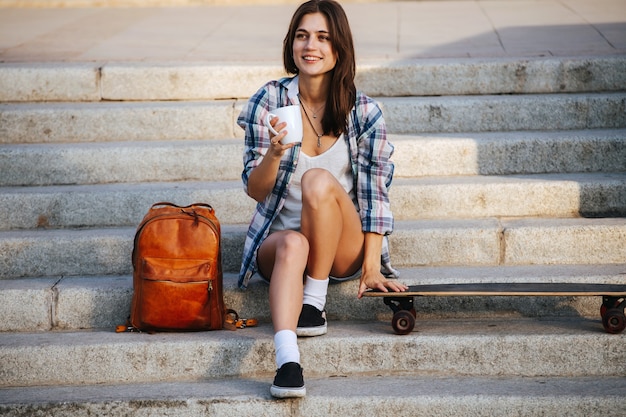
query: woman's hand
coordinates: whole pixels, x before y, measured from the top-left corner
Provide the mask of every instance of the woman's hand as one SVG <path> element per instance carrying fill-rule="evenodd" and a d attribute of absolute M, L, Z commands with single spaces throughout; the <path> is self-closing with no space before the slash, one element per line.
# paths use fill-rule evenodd
<path fill-rule="evenodd" d="M 383 276 L 380 271 L 376 271 L 368 272 L 364 270 L 361 276 L 359 291 L 357 296 L 360 300 L 366 290 L 371 289 L 387 292 L 391 291 L 396 292 L 403 292 L 409 289 L 407 286 L 394 280 L 390 280 Z"/>
<path fill-rule="evenodd" d="M 369 232 L 365 233 L 364 244 L 364 255 L 359 291 L 357 297 L 361 298 L 364 292 L 369 289 L 378 290 L 384 292 L 389 292 L 389 290 L 396 292 L 402 292 L 408 290 L 407 286 L 394 280 L 388 280 L 380 271 L 380 263 L 382 242 L 383 236 L 379 234 Z"/>
<path fill-rule="evenodd" d="M 285 129 L 286 123 L 278 123 L 279 119 L 276 117 L 269 121 L 273 128 L 280 132 L 278 135 L 273 135 L 270 129 L 270 146 L 259 165 L 250 172 L 248 180 L 248 194 L 258 202 L 263 202 L 274 186 L 281 158 L 286 150 L 294 146 L 294 142 L 283 146 L 280 141 L 286 136 L 287 132 Z"/>
<path fill-rule="evenodd" d="M 281 143 L 282 139 L 286 136 L 288 132 L 285 128 L 288 125 L 284 122 L 278 123 L 279 119 L 275 117 L 270 120 L 270 124 L 275 130 L 280 133 L 274 136 L 271 130 L 269 130 L 271 144 L 269 149 L 268 154 L 280 158 L 284 153 L 287 149 L 291 148 L 296 144 L 292 143 L 285 145 Z"/>

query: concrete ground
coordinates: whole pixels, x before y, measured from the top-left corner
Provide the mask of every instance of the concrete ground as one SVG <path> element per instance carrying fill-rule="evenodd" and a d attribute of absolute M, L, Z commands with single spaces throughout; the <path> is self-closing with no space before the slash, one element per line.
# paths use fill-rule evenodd
<path fill-rule="evenodd" d="M 0 7 L 0 63 L 57 62 L 117 62 L 121 61 L 160 62 L 257 62 L 280 63 L 282 43 L 291 16 L 298 4 L 290 4 L 225 6 L 221 5 L 159 7 L 78 7 L 58 8 Z M 362 3 L 349 2 L 344 5 L 350 20 L 356 44 L 358 62 L 392 61 L 421 58 L 512 57 L 612 55 L 626 54 L 626 2 L 622 0 L 504 0 L 480 1 L 409 1 Z M 13 3 L 0 0 L 0 6 Z"/>

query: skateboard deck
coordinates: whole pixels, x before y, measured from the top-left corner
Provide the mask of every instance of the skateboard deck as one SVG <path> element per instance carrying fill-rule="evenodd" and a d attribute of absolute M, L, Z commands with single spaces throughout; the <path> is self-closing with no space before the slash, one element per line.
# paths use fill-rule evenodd
<path fill-rule="evenodd" d="M 414 297 L 430 296 L 434 297 L 441 296 L 602 296 L 602 304 L 600 313 L 605 330 L 610 333 L 621 333 L 626 327 L 626 319 L 624 311 L 626 304 L 626 285 L 618 284 L 589 284 L 567 283 L 464 283 L 462 284 L 431 284 L 410 286 L 406 292 L 384 292 L 373 290 L 363 293 L 367 297 L 382 297 L 385 304 L 389 306 L 394 313 L 392 321 L 392 327 L 397 334 L 407 334 L 414 330 L 416 313 L 414 306 Z"/>

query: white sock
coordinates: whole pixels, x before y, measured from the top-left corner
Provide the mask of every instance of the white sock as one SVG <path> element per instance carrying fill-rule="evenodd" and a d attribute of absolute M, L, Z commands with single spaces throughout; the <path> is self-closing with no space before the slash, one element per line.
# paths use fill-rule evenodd
<path fill-rule="evenodd" d="M 300 355 L 297 343 L 297 337 L 296 333 L 290 330 L 283 330 L 278 332 L 274 336 L 274 341 L 276 353 L 276 363 L 278 368 L 282 367 L 285 363 L 292 362 L 300 363 Z"/>
<path fill-rule="evenodd" d="M 306 280 L 304 287 L 304 293 L 303 304 L 308 304 L 313 306 L 317 308 L 318 310 L 323 311 L 325 306 L 328 287 L 329 283 L 329 279 L 321 280 L 315 279 L 307 275 Z"/>

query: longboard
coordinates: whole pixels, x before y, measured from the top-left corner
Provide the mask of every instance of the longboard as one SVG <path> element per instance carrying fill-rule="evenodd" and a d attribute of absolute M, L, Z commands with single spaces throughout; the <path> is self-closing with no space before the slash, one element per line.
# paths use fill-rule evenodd
<path fill-rule="evenodd" d="M 431 296 L 435 297 L 448 296 L 602 296 L 601 314 L 603 326 L 607 332 L 615 334 L 620 333 L 626 328 L 626 317 L 624 312 L 626 305 L 626 285 L 618 284 L 588 284 L 566 283 L 466 283 L 462 284 L 441 284 L 419 285 L 410 286 L 406 292 L 384 292 L 373 290 L 363 293 L 367 297 L 382 297 L 385 304 L 389 306 L 394 313 L 392 320 L 392 326 L 396 334 L 404 335 L 414 330 L 416 314 L 414 304 L 414 297 Z"/>

